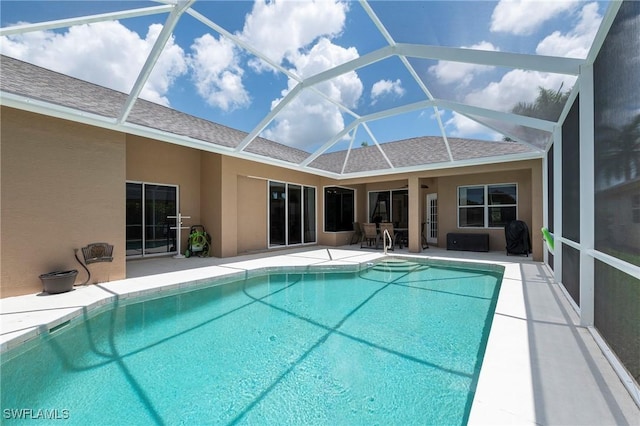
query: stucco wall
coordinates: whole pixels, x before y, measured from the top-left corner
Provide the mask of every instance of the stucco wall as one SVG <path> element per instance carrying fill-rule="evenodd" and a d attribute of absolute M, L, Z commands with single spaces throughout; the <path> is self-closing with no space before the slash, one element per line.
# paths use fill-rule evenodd
<path fill-rule="evenodd" d="M 541 180 L 538 186 L 532 186 L 532 174 L 540 175 L 540 168 L 535 163 L 531 163 L 529 168 L 511 170 L 507 168 L 497 172 L 483 171 L 476 173 L 445 176 L 438 179 L 438 200 L 439 234 L 438 247 L 446 247 L 446 234 L 450 232 L 475 233 L 488 233 L 490 238 L 490 250 L 500 251 L 505 249 L 506 243 L 503 228 L 478 229 L 466 228 L 459 228 L 457 221 L 458 214 L 457 209 L 457 187 L 462 186 L 507 183 L 516 183 L 518 190 L 518 204 L 517 211 L 518 219 L 527 223 L 532 241 L 534 259 L 542 260 L 542 242 L 538 235 L 541 224 L 541 202 L 542 198 L 541 189 Z M 536 205 L 534 210 L 534 201 Z"/>
<path fill-rule="evenodd" d="M 249 178 L 242 176 L 238 176 L 238 189 L 237 208 L 239 219 L 237 226 L 237 232 L 238 238 L 237 249 L 238 253 L 242 253 L 255 250 L 264 249 L 267 244 L 267 225 L 268 215 L 267 204 L 268 182 L 262 179 Z"/>
<path fill-rule="evenodd" d="M 224 156 L 221 160 L 222 165 L 221 182 L 221 219 L 220 237 L 223 242 L 220 257 L 233 256 L 251 250 L 268 249 L 267 224 L 268 217 L 267 204 L 267 181 L 270 180 L 316 187 L 316 192 L 317 239 L 319 244 L 331 244 L 322 233 L 322 195 L 321 178 L 315 175 L 249 161 L 232 157 Z"/>
<path fill-rule="evenodd" d="M 221 257 L 222 251 L 222 241 L 220 237 L 221 231 L 221 212 L 222 208 L 221 195 L 221 182 L 222 156 L 214 153 L 202 152 L 200 162 L 201 162 L 200 191 L 201 224 L 203 225 L 211 237 L 211 255 L 217 257 Z"/>
<path fill-rule="evenodd" d="M 542 241 L 535 232 L 542 226 L 542 197 L 541 160 L 535 160 L 341 180 L 334 180 L 288 169 L 206 152 L 3 107 L 2 116 L 1 165 L 2 204 L 0 252 L 3 297 L 41 291 L 39 274 L 55 270 L 80 269 L 79 283 L 84 280 L 84 272 L 73 258 L 73 250 L 91 242 L 106 241 L 115 245 L 114 263 L 90 265 L 94 282 L 125 278 L 125 181 L 178 185 L 181 214 L 192 216 L 183 225 L 203 224 L 212 237 L 212 254 L 219 258 L 268 248 L 268 180 L 316 187 L 317 244 L 334 246 L 348 244 L 352 232 L 326 233 L 323 229 L 323 189 L 331 184 L 356 189 L 356 221 L 367 222 L 368 191 L 409 188 L 410 251 L 420 251 L 420 224 L 423 220 L 426 193 L 437 193 L 439 209 L 439 247 L 446 247 L 446 233 L 462 231 L 457 227 L 457 186 L 464 185 L 518 183 L 518 217 L 529 225 L 532 235 L 534 259 L 542 260 Z M 505 250 L 503 229 L 477 230 L 463 229 L 464 232 L 489 232 L 491 250 Z M 186 247 L 187 231 L 183 231 L 182 252 Z"/>
<path fill-rule="evenodd" d="M 125 278 L 124 236 L 125 232 L 125 134 L 8 108 L 1 107 L 2 138 L 0 143 L 1 161 L 1 285 L 2 297 L 39 292 L 43 289 L 38 276 L 43 273 L 61 270 L 77 269 L 79 273 L 76 282 L 81 284 L 86 278 L 86 273 L 74 258 L 74 248 L 80 248 L 92 242 L 106 242 L 114 244 L 114 261 L 110 263 L 98 263 L 89 265 L 92 275 L 92 283 Z"/>
<path fill-rule="evenodd" d="M 477 185 L 499 183 L 516 183 L 518 187 L 518 218 L 526 222 L 530 230 L 532 241 L 533 259 L 542 261 L 542 241 L 539 237 L 539 230 L 542 225 L 542 160 L 521 161 L 415 172 L 399 175 L 377 176 L 340 181 L 340 186 L 355 187 L 359 185 L 364 188 L 357 197 L 357 216 L 360 221 L 367 222 L 368 196 L 369 191 L 396 189 L 408 189 L 410 201 L 409 222 L 409 249 L 413 252 L 422 251 L 419 244 L 421 231 L 420 225 L 425 219 L 426 195 L 435 192 L 438 196 L 438 237 L 437 247 L 446 247 L 446 234 L 450 232 L 478 233 L 490 233 L 490 250 L 504 251 L 506 243 L 503 229 L 479 229 L 457 228 L 457 187 L 461 185 Z M 417 203 L 410 202 L 415 193 L 419 199 Z M 410 182 L 418 189 L 412 189 Z"/>

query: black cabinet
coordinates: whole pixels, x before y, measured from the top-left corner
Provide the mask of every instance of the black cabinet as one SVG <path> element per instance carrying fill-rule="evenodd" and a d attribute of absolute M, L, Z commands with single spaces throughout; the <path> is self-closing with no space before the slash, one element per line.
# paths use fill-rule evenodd
<path fill-rule="evenodd" d="M 458 233 L 447 233 L 447 250 L 473 251 L 482 252 L 489 252 L 489 234 L 480 234 Z"/>

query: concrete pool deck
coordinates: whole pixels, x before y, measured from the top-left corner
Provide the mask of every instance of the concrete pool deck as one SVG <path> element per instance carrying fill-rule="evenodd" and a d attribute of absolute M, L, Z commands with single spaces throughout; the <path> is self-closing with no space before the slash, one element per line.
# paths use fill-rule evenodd
<path fill-rule="evenodd" d="M 498 264 L 505 267 L 505 273 L 468 424 L 573 425 L 609 425 L 640 424 L 640 410 L 598 345 L 589 329 L 579 326 L 578 316 L 559 286 L 555 283 L 547 266 L 526 257 L 507 256 L 502 252 L 479 253 L 457 252 L 431 248 L 417 255 L 401 250 L 389 253 L 404 256 Z M 25 347 L 36 342 L 39 335 L 71 319 L 82 317 L 89 310 L 103 306 L 115 300 L 184 288 L 186 283 L 197 286 L 209 278 L 236 275 L 267 267 L 341 266 L 362 264 L 384 256 L 382 252 L 345 246 L 336 248 L 314 247 L 281 250 L 223 259 L 213 258 L 176 259 L 167 257 L 128 261 L 127 266 L 127 279 L 79 287 L 71 292 L 55 295 L 29 295 L 0 299 L 0 342 L 3 355 L 11 354 L 26 341 Z"/>

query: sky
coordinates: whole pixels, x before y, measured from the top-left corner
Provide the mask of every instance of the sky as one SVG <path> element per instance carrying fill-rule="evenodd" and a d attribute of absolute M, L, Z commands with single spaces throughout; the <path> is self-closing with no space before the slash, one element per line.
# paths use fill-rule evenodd
<path fill-rule="evenodd" d="M 192 8 L 270 60 L 270 65 L 191 16 L 182 15 L 140 95 L 147 100 L 249 133 L 298 84 L 281 70 L 304 79 L 374 51 L 390 44 L 360 4 L 352 1 L 197 1 Z M 508 112 L 519 102 L 534 102 L 539 87 L 567 91 L 576 83 L 573 76 L 444 61 L 408 58 L 409 69 L 396 55 L 346 73 L 302 91 L 260 132 L 264 137 L 311 152 L 326 143 L 358 117 L 428 99 L 425 88 L 433 97 Z M 375 1 L 368 3 L 394 42 L 577 58 L 585 58 L 605 12 L 608 2 L 576 0 L 426 1 Z M 145 16 L 0 37 L 0 53 L 126 93 L 130 91 L 169 14 L 163 13 Z M 447 136 L 500 141 L 504 135 L 447 109 L 428 108 L 368 123 L 343 137 L 333 149 L 422 136 L 441 135 L 441 124 Z M 162 5 L 162 3 L 142 1 L 1 1 L 1 27 Z M 410 69 L 419 77 L 419 85 Z"/>

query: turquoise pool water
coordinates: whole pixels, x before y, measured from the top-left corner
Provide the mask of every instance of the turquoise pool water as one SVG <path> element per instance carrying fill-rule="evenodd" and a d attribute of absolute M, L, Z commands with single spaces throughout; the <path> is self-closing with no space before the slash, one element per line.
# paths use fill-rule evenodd
<path fill-rule="evenodd" d="M 2 423 L 32 422 L 66 424 L 403 424 L 465 424 L 469 413 L 502 277 L 499 273 L 472 269 L 441 267 L 410 261 L 397 260 L 378 264 L 357 273 L 282 273 L 266 275 L 170 296 L 123 305 L 81 321 L 75 321 L 43 338 L 38 345 L 2 363 Z"/>

